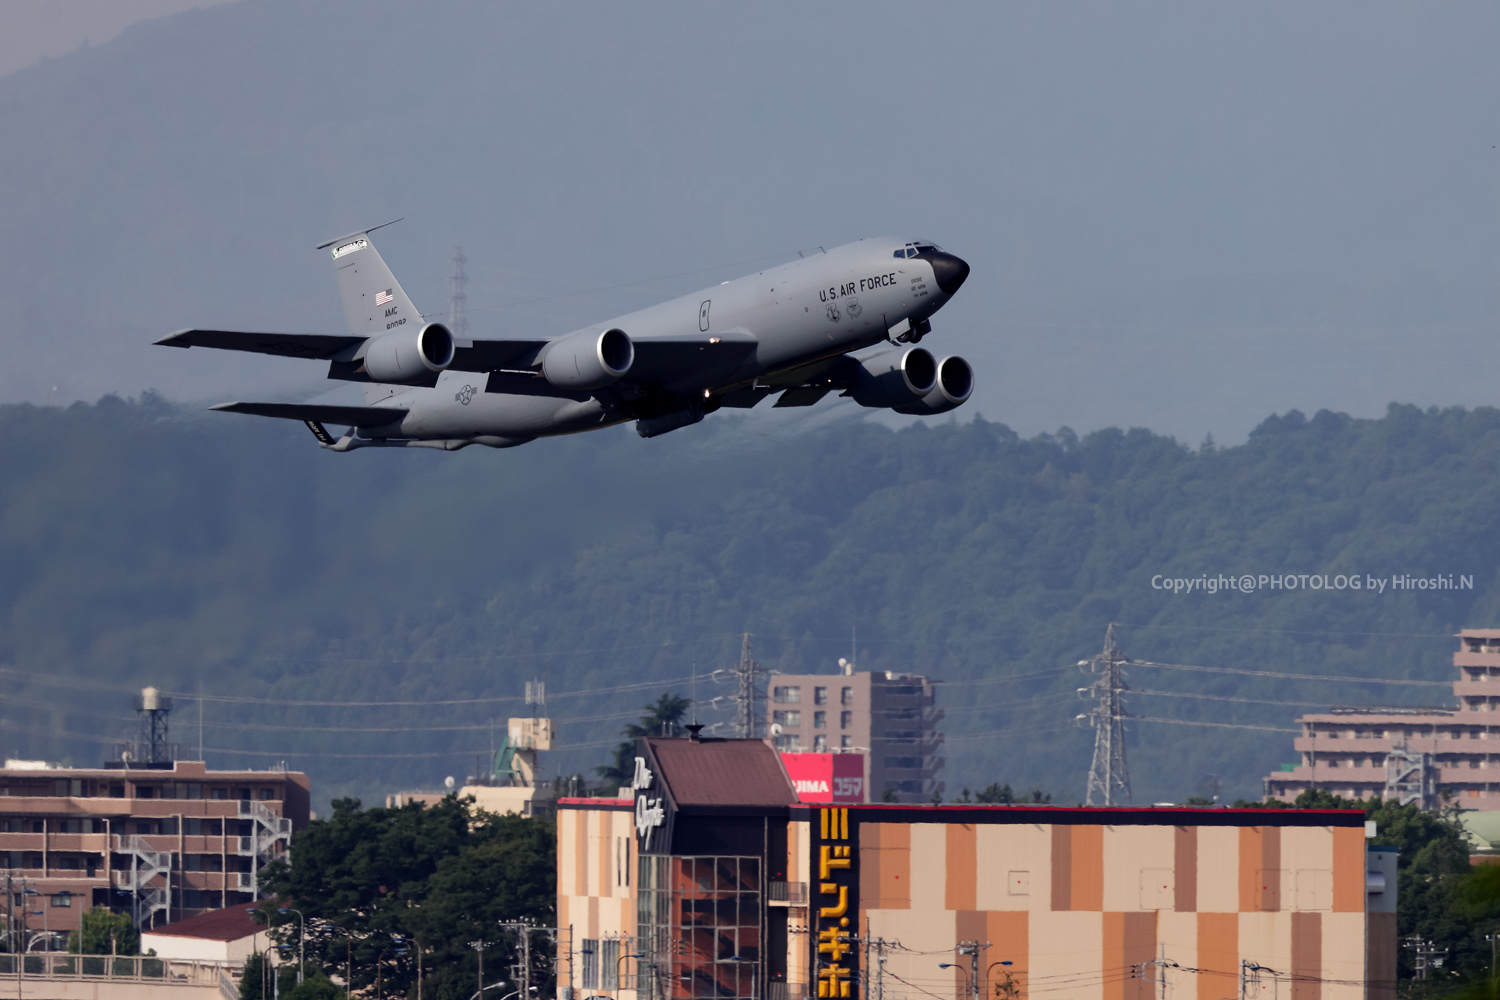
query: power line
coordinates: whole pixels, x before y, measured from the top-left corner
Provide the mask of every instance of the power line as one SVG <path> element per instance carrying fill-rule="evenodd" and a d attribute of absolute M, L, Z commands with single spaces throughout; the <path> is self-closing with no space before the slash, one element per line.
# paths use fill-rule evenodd
<path fill-rule="evenodd" d="M 1293 728 L 1240 724 L 1209 722 L 1162 718 L 1156 717 L 1130 716 L 1133 720 L 1137 721 L 1191 726 L 1255 730 L 1276 732 L 1299 733 L 1302 731 Z"/>
<path fill-rule="evenodd" d="M 1329 705 L 1327 701 L 1319 702 L 1274 700 L 1204 694 L 1187 692 L 1171 692 L 1132 688 L 1131 693 L 1135 695 L 1157 696 L 1242 703 L 1300 707 L 1323 707 Z"/>
<path fill-rule="evenodd" d="M 1320 675 L 1254 670 L 1242 668 L 1214 667 L 1162 663 L 1131 659 L 1127 661 L 1131 667 L 1140 667 L 1249 676 L 1259 676 L 1276 678 L 1341 683 L 1356 683 L 1438 687 L 1451 688 L 1452 681 L 1431 681 L 1400 679 L 1390 679 L 1337 675 Z"/>

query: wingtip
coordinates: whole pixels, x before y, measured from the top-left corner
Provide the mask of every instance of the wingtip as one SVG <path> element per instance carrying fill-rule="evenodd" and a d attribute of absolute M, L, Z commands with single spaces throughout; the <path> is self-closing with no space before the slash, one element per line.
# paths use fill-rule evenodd
<path fill-rule="evenodd" d="M 208 408 L 212 411 L 232 411 L 242 404 L 238 401 L 233 401 L 214 405 Z"/>
<path fill-rule="evenodd" d="M 183 348 L 188 348 L 193 345 L 181 341 L 188 335 L 193 332 L 191 329 L 184 329 L 175 332 L 158 340 L 153 342 L 153 346 L 171 346 Z"/>

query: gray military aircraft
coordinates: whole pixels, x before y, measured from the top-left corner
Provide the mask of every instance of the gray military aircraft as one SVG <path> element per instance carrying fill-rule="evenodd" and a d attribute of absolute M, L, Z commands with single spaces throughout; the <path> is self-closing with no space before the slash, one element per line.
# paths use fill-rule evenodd
<path fill-rule="evenodd" d="M 949 412 L 969 399 L 973 385 L 972 367 L 959 356 L 937 358 L 917 344 L 930 330 L 930 317 L 956 293 L 970 272 L 968 264 L 929 241 L 867 238 L 556 337 L 457 338 L 443 323 L 424 320 L 370 241 L 375 227 L 320 245 L 331 252 L 349 329 L 348 334 L 295 334 L 187 329 L 155 342 L 183 349 L 198 346 L 328 361 L 328 378 L 365 383 L 365 406 L 246 402 L 221 403 L 214 410 L 302 420 L 324 447 L 337 452 L 372 446 L 459 449 L 474 443 L 499 448 L 634 420 L 639 434 L 648 438 L 696 423 L 721 406 L 749 408 L 777 392 L 776 406 L 809 406 L 837 390 L 862 405 L 921 415 Z M 337 438 L 326 429 L 328 424 L 349 428 Z"/>

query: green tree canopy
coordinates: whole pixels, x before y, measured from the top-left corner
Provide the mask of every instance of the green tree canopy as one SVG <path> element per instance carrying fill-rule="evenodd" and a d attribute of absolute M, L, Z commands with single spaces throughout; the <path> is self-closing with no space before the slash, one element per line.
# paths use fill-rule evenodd
<path fill-rule="evenodd" d="M 278 896 L 303 912 L 307 962 L 325 975 L 350 978 L 355 992 L 372 987 L 379 967 L 385 991 L 404 992 L 415 987 L 419 953 L 424 976 L 423 994 L 438 1000 L 465 1000 L 474 990 L 477 959 L 468 942 L 484 939 L 493 945 L 487 967 L 497 969 L 510 965 L 514 937 L 498 928 L 501 921 L 527 920 L 550 927 L 555 913 L 555 828 L 550 821 L 510 815 L 498 816 L 474 809 L 471 801 L 449 796 L 434 805 L 363 809 L 357 800 L 339 799 L 330 818 L 315 821 L 294 840 L 289 863 L 276 863 L 268 876 Z M 266 903 L 276 940 L 296 946 L 300 927 L 295 916 L 277 914 L 274 903 Z M 549 989 L 549 947 L 539 936 L 533 941 L 534 983 Z"/>
<path fill-rule="evenodd" d="M 627 738 L 614 748 L 612 763 L 594 768 L 609 790 L 629 785 L 633 781 L 636 740 L 648 736 L 680 736 L 683 732 L 681 721 L 692 704 L 691 700 L 666 691 L 653 703 L 647 705 L 638 722 L 626 725 L 621 733 Z"/>
<path fill-rule="evenodd" d="M 68 942 L 68 951 L 77 954 L 102 954 L 135 955 L 139 953 L 140 935 L 128 914 L 115 913 L 104 907 L 92 907 L 84 913 L 81 919 L 81 929 L 70 932 Z"/>

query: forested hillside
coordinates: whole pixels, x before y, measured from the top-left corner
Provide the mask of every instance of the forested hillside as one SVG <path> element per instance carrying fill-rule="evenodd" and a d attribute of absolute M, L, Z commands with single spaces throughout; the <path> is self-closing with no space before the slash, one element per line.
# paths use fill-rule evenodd
<path fill-rule="evenodd" d="M 1449 681 L 1457 627 L 1495 625 L 1500 588 L 1500 411 L 1391 409 L 1380 421 L 1294 413 L 1267 419 L 1241 447 L 1193 450 L 1143 430 L 1022 438 L 985 420 L 892 430 L 864 423 L 769 435 L 764 414 L 718 420 L 649 442 L 623 429 L 497 451 L 322 453 L 300 425 L 186 412 L 151 397 L 66 408 L 0 407 L 0 701 L 5 753 L 95 761 L 100 737 L 130 727 L 128 693 L 148 682 L 179 694 L 173 738 L 198 745 L 198 692 L 204 694 L 202 739 L 212 766 L 288 764 L 312 772 L 317 801 L 461 779 L 491 741 L 490 723 L 519 713 L 523 681 L 545 679 L 565 750 L 547 759 L 556 771 L 586 770 L 604 761 L 621 726 L 666 688 L 697 698 L 705 722 L 726 717 L 711 672 L 734 663 L 742 631 L 753 632 L 757 660 L 772 670 L 832 670 L 856 631 L 859 668 L 921 671 L 944 680 L 949 794 L 997 781 L 1082 797 L 1092 735 L 1077 727 L 1079 660 L 1098 651 L 1110 620 L 1131 657 L 1186 665 Z M 1138 667 L 1129 706 L 1140 717 L 1285 728 L 1306 703 L 1448 703 L 1444 687 L 1345 685 Z M 1259 795 L 1259 776 L 1291 756 L 1290 733 L 1138 722 L 1128 737 L 1136 801 L 1184 798 L 1222 780 L 1227 797 Z M 1473 590 L 1164 592 L 1151 579 L 1205 574 L 1471 575 Z"/>

